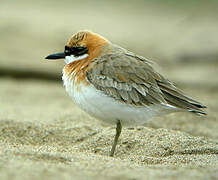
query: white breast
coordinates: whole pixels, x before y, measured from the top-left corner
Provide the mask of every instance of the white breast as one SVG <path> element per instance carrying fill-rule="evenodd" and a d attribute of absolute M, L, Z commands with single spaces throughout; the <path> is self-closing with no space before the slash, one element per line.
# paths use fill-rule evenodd
<path fill-rule="evenodd" d="M 102 92 L 98 90 L 92 85 L 84 86 L 86 85 L 81 84 L 78 86 L 74 86 L 74 80 L 67 76 L 63 72 L 63 79 L 66 90 L 73 100 L 79 107 L 92 116 L 98 119 L 106 122 L 112 124 L 116 124 L 119 119 L 123 125 L 131 126 L 134 125 L 142 125 L 144 124 L 154 117 L 173 112 L 174 107 L 162 104 L 145 107 L 138 107 L 122 103 L 106 95 Z"/>

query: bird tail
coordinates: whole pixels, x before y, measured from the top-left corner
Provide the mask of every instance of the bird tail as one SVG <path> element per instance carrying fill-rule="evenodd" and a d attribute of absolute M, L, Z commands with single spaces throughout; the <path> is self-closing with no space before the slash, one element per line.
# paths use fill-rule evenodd
<path fill-rule="evenodd" d="M 197 101 L 196 101 L 189 97 L 183 94 L 181 91 L 171 84 L 171 86 L 161 83 L 160 82 L 159 86 L 163 94 L 164 98 L 167 102 L 167 103 L 180 109 L 186 110 L 193 113 L 200 115 L 207 115 L 207 114 L 203 109 L 208 107 L 204 105 L 203 105 Z"/>

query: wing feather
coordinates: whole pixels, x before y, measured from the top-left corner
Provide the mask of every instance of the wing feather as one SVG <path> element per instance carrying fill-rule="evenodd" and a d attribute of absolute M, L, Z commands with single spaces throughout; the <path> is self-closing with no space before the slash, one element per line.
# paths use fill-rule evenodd
<path fill-rule="evenodd" d="M 103 57 L 104 61 L 99 62 L 97 59 L 92 63 L 94 63 L 93 68 L 89 69 L 86 73 L 88 81 L 92 84 L 98 89 L 102 91 L 106 94 L 114 98 L 119 101 L 140 106 L 143 106 L 151 104 L 167 103 L 161 94 L 162 93 L 158 87 L 157 83 L 154 77 L 150 71 L 146 71 L 145 69 L 151 69 L 150 65 L 133 57 L 125 55 L 125 54 L 119 54 L 115 56 L 114 54 L 108 54 Z M 108 59 L 107 61 L 104 59 Z"/>
<path fill-rule="evenodd" d="M 92 68 L 87 69 L 86 74 L 87 80 L 99 90 L 118 101 L 139 106 L 148 106 L 152 104 L 167 104 L 171 105 L 180 109 L 185 109 L 191 112 L 200 113 L 204 114 L 205 112 L 200 109 L 205 107 L 198 102 L 187 96 L 186 96 L 169 81 L 156 71 L 154 69 L 151 62 L 144 58 L 136 55 L 128 51 L 119 49 L 119 53 L 106 54 L 99 59 L 95 59 L 92 63 Z"/>

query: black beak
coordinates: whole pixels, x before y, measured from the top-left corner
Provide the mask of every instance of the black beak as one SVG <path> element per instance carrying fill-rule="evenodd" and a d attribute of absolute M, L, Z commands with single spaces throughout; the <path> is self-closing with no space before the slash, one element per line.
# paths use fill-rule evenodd
<path fill-rule="evenodd" d="M 46 57 L 44 58 L 47 59 L 61 59 L 65 58 L 65 53 L 63 52 L 59 53 L 57 53 L 49 55 Z"/>

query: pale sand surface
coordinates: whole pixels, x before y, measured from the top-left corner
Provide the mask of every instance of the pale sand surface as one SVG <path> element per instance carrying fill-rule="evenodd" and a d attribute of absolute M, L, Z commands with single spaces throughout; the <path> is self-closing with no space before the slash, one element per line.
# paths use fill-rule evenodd
<path fill-rule="evenodd" d="M 14 1 L 2 0 L 0 7 L 0 32 L 1 36 L 0 47 L 1 51 L 0 60 L 0 180 L 23 179 L 77 179 L 81 180 L 94 179 L 125 179 L 129 180 L 154 179 L 218 179 L 218 56 L 217 52 L 218 46 L 217 2 L 212 0 L 204 1 L 163 1 L 152 3 L 141 1 L 106 1 L 94 1 L 83 0 L 83 2 L 67 0 L 59 1 L 47 0 L 30 1 L 24 0 Z M 108 157 L 115 133 L 115 127 L 107 126 L 89 116 L 74 105 L 66 93 L 60 81 L 63 62 L 48 62 L 42 59 L 50 53 L 63 50 L 64 45 L 71 34 L 82 29 L 88 29 L 99 33 L 116 43 L 128 49 L 153 60 L 161 65 L 161 71 L 181 88 L 190 96 L 208 106 L 208 116 L 204 117 L 195 116 L 189 113 L 178 113 L 154 119 L 146 127 L 124 128 L 121 135 L 114 158 Z"/>
<path fill-rule="evenodd" d="M 210 115 L 205 118 L 201 118 L 188 114 L 175 114 L 161 118 L 155 119 L 148 125 L 151 127 L 137 127 L 131 130 L 124 127 L 114 159 L 108 156 L 115 131 L 114 127 L 109 127 L 102 125 L 94 119 L 88 116 L 75 106 L 72 103 L 66 94 L 61 84 L 35 80 L 27 81 L 23 81 L 7 78 L 0 79 L 0 99 L 1 104 L 0 117 L 0 179 L 43 179 L 103 179 L 144 179 L 148 178 L 153 179 L 184 179 L 188 178 L 203 179 L 216 179 L 218 170 L 218 144 L 217 140 L 218 136 L 217 129 L 218 120 L 216 116 L 217 112 L 212 108 Z M 207 94 L 203 91 L 197 94 L 200 99 L 206 97 L 211 107 L 218 107 L 217 101 L 212 97 L 217 97 L 218 93 L 213 93 Z M 171 130 L 153 128 L 156 127 L 170 128 Z"/>

